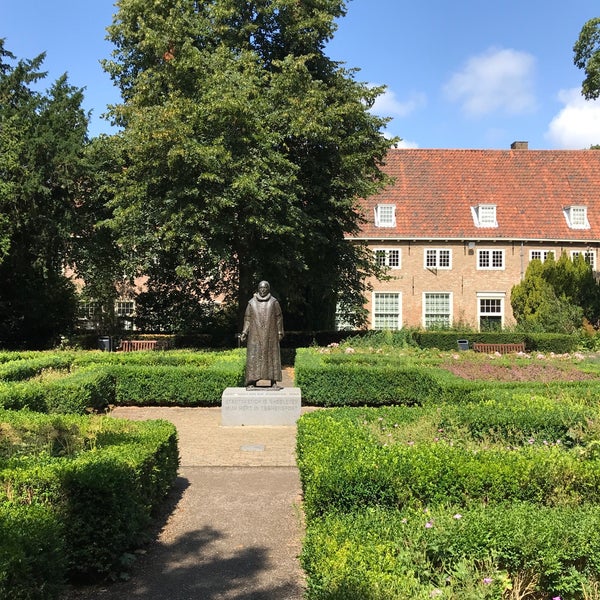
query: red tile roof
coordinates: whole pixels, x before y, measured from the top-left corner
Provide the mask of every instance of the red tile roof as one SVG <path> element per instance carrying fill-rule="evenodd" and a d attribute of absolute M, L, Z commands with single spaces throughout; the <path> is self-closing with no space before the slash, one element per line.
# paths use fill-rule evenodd
<path fill-rule="evenodd" d="M 394 183 L 379 194 L 362 201 L 367 222 L 362 228 L 361 238 L 442 239 L 493 239 L 579 241 L 600 241 L 600 150 L 567 151 L 500 150 L 391 149 L 383 170 L 394 178 Z M 470 208 L 481 204 L 496 204 L 498 228 L 483 228 L 475 226 Z M 573 205 L 587 207 L 590 229 L 570 229 L 562 209 Z M 379 204 L 396 204 L 396 227 L 374 227 L 374 209 Z"/>

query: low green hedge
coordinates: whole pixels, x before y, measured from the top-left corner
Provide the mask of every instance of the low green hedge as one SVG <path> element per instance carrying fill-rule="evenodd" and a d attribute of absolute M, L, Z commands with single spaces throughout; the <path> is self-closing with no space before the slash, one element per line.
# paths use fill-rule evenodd
<path fill-rule="evenodd" d="M 73 353 L 49 353 L 43 352 L 26 358 L 22 358 L 0 362 L 0 381 L 18 381 L 27 379 L 35 376 L 47 370 L 69 370 L 74 359 Z M 21 356 L 17 352 L 16 356 Z M 6 353 L 9 355 L 13 353 Z"/>
<path fill-rule="evenodd" d="M 587 447 L 583 443 L 570 451 L 555 440 L 533 439 L 515 447 L 513 436 L 506 440 L 501 439 L 501 427 L 497 428 L 494 444 L 482 445 L 468 433 L 460 433 L 460 427 L 467 429 L 475 422 L 462 418 L 460 413 L 448 411 L 459 427 L 445 431 L 437 423 L 444 420 L 442 408 L 441 415 L 424 422 L 427 428 L 438 427 L 437 437 L 425 437 L 418 427 L 412 426 L 416 437 L 395 442 L 394 427 L 402 426 L 402 417 L 396 422 L 390 421 L 391 411 L 378 418 L 378 430 L 368 426 L 368 417 L 361 423 L 354 418 L 336 418 L 335 411 L 318 412 L 303 416 L 298 423 L 297 454 L 304 494 L 304 504 L 307 517 L 312 518 L 331 510 L 349 511 L 372 504 L 393 507 L 434 506 L 448 502 L 460 504 L 526 501 L 543 505 L 578 505 L 584 502 L 600 503 L 600 461 L 596 460 L 598 452 L 592 437 Z M 570 426 L 584 428 L 585 412 L 580 412 Z M 428 416 L 424 409 L 415 409 L 420 416 Z M 503 417 L 499 416 L 495 423 L 502 425 Z M 519 416 L 516 407 L 511 416 Z M 529 428 L 531 437 L 538 433 Z M 531 419 L 527 419 L 529 426 L 533 426 Z"/>
<path fill-rule="evenodd" d="M 152 513 L 172 485 L 177 475 L 178 461 L 176 429 L 172 424 L 162 421 L 135 422 L 98 416 L 92 417 L 69 415 L 51 416 L 26 412 L 1 411 L 0 422 L 5 436 L 0 448 L 0 509 L 11 511 L 16 507 L 50 510 L 64 541 L 59 551 L 66 567 L 50 581 L 59 581 L 68 575 L 72 580 L 106 575 L 119 569 L 119 558 L 138 541 L 149 521 Z M 11 540 L 0 536 L 0 557 L 6 557 L 0 564 L 0 575 L 8 570 Z M 39 560 L 56 570 L 56 553 L 51 547 L 46 555 L 40 555 Z M 27 548 L 29 536 L 25 530 L 23 546 Z M 35 581 L 30 588 L 31 598 L 35 597 Z M 47 518 L 47 512 L 40 511 L 41 523 Z M 37 519 L 37 512 L 31 512 L 32 519 Z"/>
<path fill-rule="evenodd" d="M 575 402 L 558 403 L 548 398 L 522 396 L 502 406 L 491 402 L 480 404 L 412 407 L 342 408 L 305 414 L 298 422 L 297 452 L 308 527 L 301 559 L 307 575 L 309 600 L 394 600 L 439 598 L 505 598 L 511 589 L 538 594 L 531 597 L 585 600 L 600 577 L 600 459 L 598 407 Z"/>
<path fill-rule="evenodd" d="M 215 406 L 220 404 L 223 391 L 228 387 L 238 387 L 244 383 L 244 365 L 241 361 L 218 363 L 201 369 L 197 367 L 149 366 L 139 366 L 117 365 L 106 368 L 116 383 L 114 402 L 119 405 L 170 405 L 193 406 Z"/>
<path fill-rule="evenodd" d="M 244 360 L 245 350 L 218 351 L 214 352 L 182 350 L 156 351 L 112 352 L 92 351 L 75 353 L 73 361 L 74 366 L 79 367 L 94 365 L 126 365 L 133 366 L 137 365 L 150 366 L 191 366 L 204 367 L 222 363 L 231 362 L 237 363 Z"/>
<path fill-rule="evenodd" d="M 89 410 L 102 411 L 112 404 L 147 405 L 219 405 L 224 388 L 244 385 L 245 351 L 239 350 L 222 352 L 192 352 L 188 351 L 115 353 L 93 352 L 61 353 L 38 353 L 32 357 L 0 363 L 0 408 L 18 410 L 24 408 L 41 412 L 60 413 L 84 413 Z M 45 371 L 56 371 L 41 378 L 27 380 Z"/>
<path fill-rule="evenodd" d="M 417 345 L 422 348 L 435 348 L 448 351 L 458 350 L 458 340 L 468 340 L 471 349 L 475 342 L 504 344 L 513 343 L 525 343 L 526 351 L 553 352 L 557 354 L 569 353 L 577 350 L 580 341 L 577 335 L 559 334 L 530 334 L 510 332 L 434 331 L 416 331 L 412 333 L 412 338 Z"/>
<path fill-rule="evenodd" d="M 380 355 L 371 353 L 328 353 L 321 349 L 306 348 L 297 350 L 295 368 L 295 384 L 302 389 L 303 401 L 308 404 L 323 406 L 406 404 L 410 405 L 423 403 L 429 400 L 441 401 L 449 393 L 462 396 L 469 391 L 480 388 L 480 384 L 463 380 L 440 368 L 436 368 L 431 360 L 419 364 L 416 359 L 405 356 Z"/>
<path fill-rule="evenodd" d="M 65 557 L 65 541 L 63 524 L 53 510 L 47 506 L 29 505 L 0 504 L 0 598 L 16 600 L 47 599 L 59 598 L 66 572 Z"/>
<path fill-rule="evenodd" d="M 87 369 L 72 372 L 62 377 L 52 378 L 45 381 L 21 381 L 13 383 L 0 382 L 0 408 L 19 410 L 24 408 L 40 412 L 61 413 L 73 413 L 82 414 L 91 409 L 100 411 L 105 409 L 109 404 L 114 403 L 115 391 L 115 384 L 114 377 L 105 370 L 94 370 Z"/>
<path fill-rule="evenodd" d="M 307 577 L 307 599 L 312 600 L 428 600 L 432 598 L 482 599 L 517 598 L 561 598 L 565 600 L 581 600 L 596 596 L 584 594 L 584 589 L 591 593 L 600 571 L 600 506 L 546 508 L 519 502 L 511 505 L 464 508 L 448 506 L 439 509 L 399 511 L 371 507 L 363 511 L 347 513 L 330 512 L 322 518 L 309 521 L 301 558 Z"/>

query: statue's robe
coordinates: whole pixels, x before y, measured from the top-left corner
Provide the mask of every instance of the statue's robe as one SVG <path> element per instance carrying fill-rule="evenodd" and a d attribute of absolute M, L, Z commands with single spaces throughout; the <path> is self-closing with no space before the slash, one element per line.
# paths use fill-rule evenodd
<path fill-rule="evenodd" d="M 245 313 L 243 331 L 247 336 L 246 385 L 262 380 L 282 381 L 282 374 L 279 341 L 283 336 L 283 322 L 281 309 L 278 301 L 269 294 L 263 298 L 256 294 L 249 301 Z"/>

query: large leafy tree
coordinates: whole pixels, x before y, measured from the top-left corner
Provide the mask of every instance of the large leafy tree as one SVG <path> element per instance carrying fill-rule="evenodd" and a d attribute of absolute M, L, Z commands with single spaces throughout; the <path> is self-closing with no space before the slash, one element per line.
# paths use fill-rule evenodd
<path fill-rule="evenodd" d="M 355 81 L 355 73 L 328 59 L 323 48 L 335 31 L 335 19 L 345 14 L 345 3 L 339 0 L 210 0 L 168 0 L 160 2 L 121 0 L 108 34 L 116 49 L 105 67 L 121 90 L 123 103 L 112 108 L 113 120 L 123 128 L 119 136 L 125 159 L 116 181 L 112 223 L 132 267 L 149 275 L 149 288 L 189 298 L 192 304 L 220 297 L 243 307 L 260 279 L 268 279 L 283 305 L 288 328 L 319 328 L 332 326 L 336 304 L 362 306 L 365 276 L 375 268 L 364 246 L 347 244 L 343 236 L 357 233 L 361 217 L 356 199 L 378 191 L 384 179 L 379 168 L 390 142 L 380 133 L 386 121 L 368 112 L 381 90 Z"/>
<path fill-rule="evenodd" d="M 19 60 L 4 47 L 4 41 L 0 39 L 0 282 L 0 343 L 4 345 L 38 347 L 49 346 L 71 325 L 75 312 L 75 298 L 73 286 L 63 273 L 73 242 L 73 226 L 77 218 L 76 189 L 81 167 L 81 158 L 87 134 L 87 116 L 81 107 L 83 92 L 68 85 L 66 76 L 60 77 L 44 94 L 33 89 L 46 76 L 40 69 L 44 59 L 43 54 L 31 60 Z"/>
<path fill-rule="evenodd" d="M 575 65 L 585 73 L 585 78 L 582 84 L 582 94 L 587 99 L 597 99 L 600 95 L 600 18 L 594 18 L 587 21 L 582 28 L 578 39 L 573 48 Z"/>

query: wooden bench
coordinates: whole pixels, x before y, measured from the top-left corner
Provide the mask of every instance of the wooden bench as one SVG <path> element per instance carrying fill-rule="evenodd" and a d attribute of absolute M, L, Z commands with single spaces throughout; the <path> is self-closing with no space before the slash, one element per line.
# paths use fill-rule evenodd
<path fill-rule="evenodd" d="M 120 344 L 118 349 L 125 352 L 129 351 L 148 350 L 156 350 L 157 346 L 157 340 L 122 340 Z"/>
<path fill-rule="evenodd" d="M 473 351 L 491 354 L 496 353 L 504 354 L 511 353 L 525 352 L 525 342 L 515 343 L 491 343 L 473 342 Z"/>

